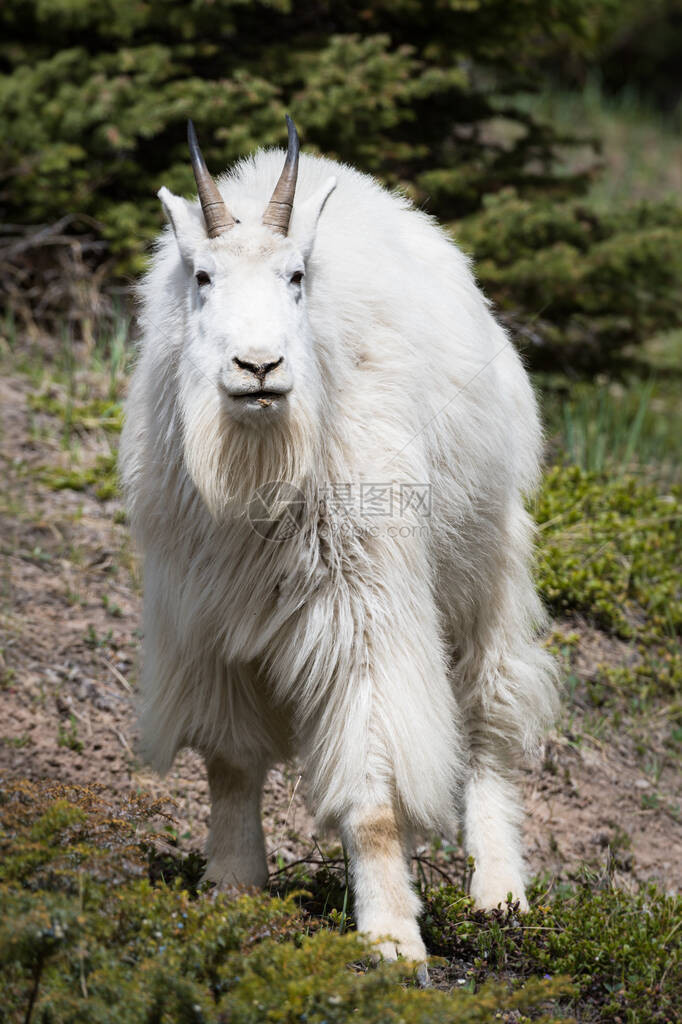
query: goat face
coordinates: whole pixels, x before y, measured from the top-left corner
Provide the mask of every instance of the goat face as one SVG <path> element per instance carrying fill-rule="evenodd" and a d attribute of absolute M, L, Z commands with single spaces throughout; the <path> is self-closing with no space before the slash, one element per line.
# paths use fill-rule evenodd
<path fill-rule="evenodd" d="M 183 358 L 200 376 L 200 385 L 218 394 L 220 413 L 229 421 L 236 421 L 248 430 L 274 427 L 296 413 L 296 405 L 300 395 L 305 405 L 312 405 L 320 384 L 306 316 L 304 256 L 288 238 L 276 237 L 264 227 L 239 225 L 223 238 L 203 243 L 193 254 L 188 281 L 186 347 Z"/>
<path fill-rule="evenodd" d="M 179 397 L 184 435 L 185 463 L 195 483 L 214 515 L 236 500 L 247 500 L 259 483 L 282 478 L 295 483 L 309 462 L 320 417 L 322 383 L 306 312 L 306 265 L 312 250 L 317 223 L 325 203 L 337 183 L 333 177 L 296 208 L 296 241 L 287 236 L 294 201 L 298 163 L 298 136 L 289 119 L 289 145 L 284 168 L 265 211 L 244 209 L 236 220 L 207 171 L 190 121 L 189 132 L 190 149 L 200 203 L 190 203 L 162 188 L 158 194 L 174 232 L 180 255 L 176 285 L 184 294 L 184 342 L 179 365 Z"/>
<path fill-rule="evenodd" d="M 257 487 L 272 480 L 287 480 L 298 487 L 313 465 L 320 440 L 325 389 L 324 376 L 313 343 L 306 308 L 305 252 L 288 238 L 275 236 L 261 224 L 238 224 L 230 234 L 213 240 L 202 238 L 188 250 L 186 246 L 176 279 L 184 300 L 183 345 L 178 352 L 177 395 L 182 429 L 185 466 L 212 513 L 218 518 L 249 501 Z"/>

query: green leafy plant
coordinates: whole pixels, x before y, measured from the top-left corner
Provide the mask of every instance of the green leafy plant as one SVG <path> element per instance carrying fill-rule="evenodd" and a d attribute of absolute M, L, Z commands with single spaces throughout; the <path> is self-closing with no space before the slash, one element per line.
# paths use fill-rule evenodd
<path fill-rule="evenodd" d="M 537 884 L 531 894 L 531 912 L 520 919 L 511 904 L 487 915 L 473 910 L 466 895 L 447 886 L 429 891 L 424 926 L 432 950 L 470 963 L 469 976 L 476 981 L 494 971 L 502 975 L 566 975 L 572 979 L 576 992 L 573 1008 L 580 1007 L 579 1019 L 609 1022 L 617 1019 L 640 1022 L 671 1022 L 681 1009 L 682 973 L 682 899 L 663 895 L 653 886 L 644 887 L 635 895 L 619 892 L 602 878 L 586 873 L 577 886 L 562 886 L 550 900 Z"/>
<path fill-rule="evenodd" d="M 486 198 L 483 212 L 459 224 L 457 240 L 475 255 L 477 275 L 484 288 L 494 296 L 501 309 L 512 313 L 520 308 L 527 313 L 514 325 L 528 359 L 536 366 L 556 366 L 578 370 L 608 364 L 620 349 L 680 323 L 680 309 L 677 297 L 682 279 L 682 210 L 671 203 L 645 204 L 598 215 L 590 205 L 578 201 L 556 205 L 551 199 L 529 199 L 510 191 Z"/>
<path fill-rule="evenodd" d="M 72 713 L 69 717 L 69 722 L 67 726 L 60 722 L 58 728 L 58 733 L 57 740 L 58 746 L 66 747 L 78 753 L 83 753 L 84 746 L 78 735 L 78 725 L 75 717 Z"/>
<path fill-rule="evenodd" d="M 4 910 L 0 925 L 0 997 L 6 1018 L 64 1022 L 171 1020 L 180 1022 L 328 1022 L 401 1020 L 408 1024 L 490 1021 L 497 1018 L 560 1021 L 570 1014 L 605 1024 L 616 1019 L 656 1024 L 672 1021 L 681 1009 L 682 902 L 649 886 L 634 895 L 617 892 L 604 877 L 586 874 L 578 884 L 560 887 L 551 897 L 537 883 L 531 890 L 531 913 L 520 918 L 513 903 L 489 914 L 474 910 L 464 891 L 450 885 L 425 889 L 422 927 L 433 959 L 432 970 L 449 991 L 420 990 L 413 985 L 409 968 L 399 963 L 368 971 L 369 950 L 354 931 L 340 934 L 338 922 L 316 910 L 327 882 L 310 875 L 313 896 L 294 890 L 279 896 L 251 893 L 217 894 L 199 882 L 203 864 L 197 859 L 155 853 L 155 835 L 169 822 L 167 806 L 140 795 L 115 802 L 103 787 L 82 787 L 20 781 L 6 786 L 0 800 L 0 896 Z M 339 884 L 343 889 L 343 863 L 338 864 Z"/>

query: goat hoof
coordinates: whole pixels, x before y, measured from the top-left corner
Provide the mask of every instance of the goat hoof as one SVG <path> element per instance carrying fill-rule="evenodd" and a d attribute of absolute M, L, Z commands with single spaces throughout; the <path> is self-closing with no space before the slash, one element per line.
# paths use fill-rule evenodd
<path fill-rule="evenodd" d="M 426 957 L 426 953 L 423 945 L 412 948 L 404 944 L 388 941 L 376 943 L 375 950 L 370 956 L 370 962 L 373 967 L 377 967 L 382 962 L 396 962 L 400 956 L 414 965 L 414 978 L 419 988 L 427 988 L 431 986 Z"/>
<path fill-rule="evenodd" d="M 431 983 L 429 975 L 427 963 L 422 961 L 417 967 L 415 974 L 415 978 L 417 983 L 420 988 L 427 988 L 431 987 Z"/>
<path fill-rule="evenodd" d="M 376 964 L 382 960 L 390 962 L 396 961 L 399 956 L 412 963 L 426 966 L 426 950 L 421 937 L 407 934 L 401 939 L 374 938 L 374 950 L 371 956 L 371 961 Z"/>

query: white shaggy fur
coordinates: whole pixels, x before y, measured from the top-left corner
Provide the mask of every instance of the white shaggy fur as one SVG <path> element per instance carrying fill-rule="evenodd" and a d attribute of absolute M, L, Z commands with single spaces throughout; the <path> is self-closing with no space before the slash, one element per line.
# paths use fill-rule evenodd
<path fill-rule="evenodd" d="M 534 638 L 544 616 L 528 571 L 533 529 L 521 498 L 536 485 L 541 438 L 534 397 L 518 356 L 476 285 L 466 258 L 431 219 L 362 174 L 327 160 L 302 156 L 289 239 L 273 235 L 259 223 L 284 159 L 276 150 L 244 161 L 217 183 L 239 225 L 208 242 L 199 208 L 162 190 L 161 197 L 172 224 L 163 235 L 141 290 L 142 346 L 129 397 L 121 451 L 122 478 L 134 533 L 145 557 L 142 737 L 149 759 L 163 773 L 183 745 L 202 751 L 207 761 L 213 806 L 207 875 L 222 884 L 264 884 L 267 872 L 259 810 L 262 779 L 269 764 L 295 754 L 303 762 L 310 800 L 321 822 L 338 827 L 350 854 L 358 923 L 385 955 L 424 959 L 406 858 L 411 829 L 454 829 L 457 805 L 462 803 L 467 849 L 477 859 L 472 892 L 480 906 L 492 907 L 511 893 L 525 903 L 518 806 L 512 774 L 522 755 L 533 751 L 556 709 L 553 663 Z M 245 514 L 254 490 L 269 480 L 289 480 L 308 500 L 298 532 L 278 543 L 257 535 Z M 226 394 L 239 374 L 234 357 L 262 362 L 281 357 L 289 395 L 260 410 Z M 394 512 L 372 517 L 354 501 L 340 528 L 318 495 L 330 485 L 350 485 L 354 496 L 367 482 L 391 485 Z M 400 487 L 430 484 L 433 507 L 429 516 L 399 515 Z M 209 272 L 212 284 L 200 288 L 193 279 L 197 269 Z M 306 272 L 298 290 L 289 279 L 298 267 Z"/>

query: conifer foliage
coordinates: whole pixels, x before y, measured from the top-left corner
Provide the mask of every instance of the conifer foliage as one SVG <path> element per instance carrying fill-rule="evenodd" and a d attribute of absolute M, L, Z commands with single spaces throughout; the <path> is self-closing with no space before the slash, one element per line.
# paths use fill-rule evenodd
<path fill-rule="evenodd" d="M 190 195 L 194 188 L 185 142 L 185 119 L 194 118 L 209 166 L 217 171 L 257 147 L 284 143 L 284 112 L 294 115 L 307 150 L 324 152 L 381 177 L 388 186 L 405 189 L 417 203 L 454 228 L 455 234 L 487 263 L 481 278 L 493 297 L 533 326 L 531 354 L 546 362 L 570 358 L 591 365 L 647 332 L 675 322 L 668 291 L 681 277 L 679 215 L 667 222 L 659 211 L 642 211 L 628 224 L 599 223 L 591 237 L 584 216 L 569 204 L 585 185 L 585 175 L 566 174 L 557 161 L 558 147 L 571 142 L 529 114 L 515 97 L 537 84 L 538 68 L 557 47 L 590 48 L 589 25 L 596 0 L 380 0 L 191 0 L 6 0 L 0 11 L 0 197 L 7 221 L 17 225 L 53 223 L 68 213 L 92 218 L 123 276 L 141 270 L 149 242 L 163 222 L 155 194 L 161 184 Z M 538 216 L 546 226 L 540 253 L 535 243 Z M 628 290 L 628 308 L 621 307 L 622 289 Z"/>

